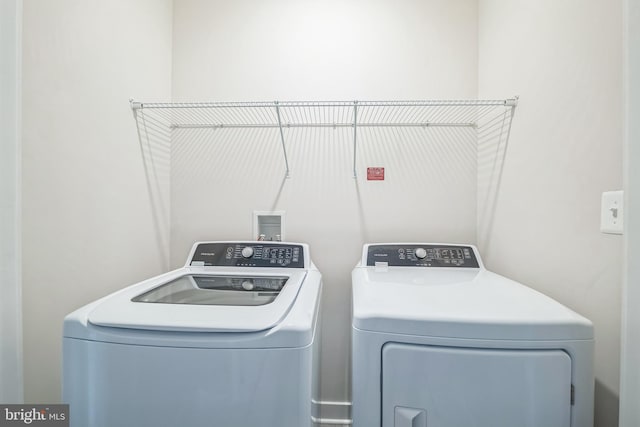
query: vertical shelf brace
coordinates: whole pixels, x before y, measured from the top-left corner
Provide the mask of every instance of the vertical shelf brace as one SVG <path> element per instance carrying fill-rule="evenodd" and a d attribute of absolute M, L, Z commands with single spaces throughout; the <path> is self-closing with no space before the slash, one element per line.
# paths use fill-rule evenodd
<path fill-rule="evenodd" d="M 275 105 L 278 122 L 278 124 L 280 135 L 283 151 L 286 169 L 286 178 L 290 178 L 290 172 L 285 143 L 281 119 L 279 103 L 278 101 L 275 101 L 274 104 Z"/>
<path fill-rule="evenodd" d="M 357 113 L 358 101 L 354 101 L 353 114 L 354 112 L 353 122 L 353 126 L 354 130 L 353 131 L 353 175 L 354 179 L 357 178 L 356 163 L 357 138 Z"/>

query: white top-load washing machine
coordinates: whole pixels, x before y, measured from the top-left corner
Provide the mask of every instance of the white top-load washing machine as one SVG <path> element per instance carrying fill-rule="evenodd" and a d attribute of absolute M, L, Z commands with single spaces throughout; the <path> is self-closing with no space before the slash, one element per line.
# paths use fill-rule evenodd
<path fill-rule="evenodd" d="M 69 314 L 64 321 L 63 354 L 63 401 L 69 404 L 71 427 L 136 427 L 263 426 L 296 427 L 311 425 L 311 400 L 316 397 L 317 371 L 318 321 L 322 286 L 321 275 L 312 263 L 307 244 L 272 242 L 200 242 L 195 244 L 184 267 L 123 289 Z"/>
<path fill-rule="evenodd" d="M 591 322 L 543 294 L 485 269 L 476 248 L 468 244 L 365 244 L 361 261 L 353 271 L 352 366 L 353 427 L 593 427 L 593 330 Z"/>

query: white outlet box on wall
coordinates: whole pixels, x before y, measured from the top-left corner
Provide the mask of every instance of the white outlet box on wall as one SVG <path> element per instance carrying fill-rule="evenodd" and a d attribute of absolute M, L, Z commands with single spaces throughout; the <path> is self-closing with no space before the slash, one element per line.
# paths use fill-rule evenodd
<path fill-rule="evenodd" d="M 284 225 L 285 211 L 254 211 L 253 216 L 253 235 L 256 240 L 275 241 L 281 241 L 285 240 L 284 233 L 285 229 Z"/>

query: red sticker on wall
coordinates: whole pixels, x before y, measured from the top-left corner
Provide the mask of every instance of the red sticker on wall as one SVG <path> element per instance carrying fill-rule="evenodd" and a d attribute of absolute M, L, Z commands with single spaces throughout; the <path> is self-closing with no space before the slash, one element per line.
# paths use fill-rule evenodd
<path fill-rule="evenodd" d="M 384 180 L 384 167 L 368 167 L 367 170 L 367 180 Z"/>

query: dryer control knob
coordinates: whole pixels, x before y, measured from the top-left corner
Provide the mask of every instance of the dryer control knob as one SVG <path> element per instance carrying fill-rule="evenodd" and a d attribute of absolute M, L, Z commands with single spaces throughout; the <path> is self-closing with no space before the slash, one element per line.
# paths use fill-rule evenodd
<path fill-rule="evenodd" d="M 423 259 L 426 257 L 427 253 L 425 249 L 423 248 L 416 248 L 414 254 L 415 252 L 415 256 L 419 259 Z"/>
<path fill-rule="evenodd" d="M 250 291 L 254 289 L 254 285 L 252 281 L 247 280 L 242 282 L 242 288 L 247 291 Z"/>
<path fill-rule="evenodd" d="M 254 253 L 254 249 L 252 247 L 248 246 L 242 249 L 241 253 L 244 258 L 250 258 L 252 257 Z"/>

